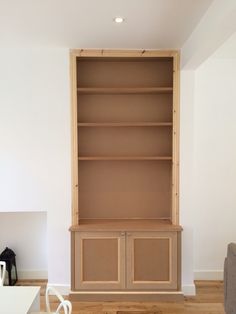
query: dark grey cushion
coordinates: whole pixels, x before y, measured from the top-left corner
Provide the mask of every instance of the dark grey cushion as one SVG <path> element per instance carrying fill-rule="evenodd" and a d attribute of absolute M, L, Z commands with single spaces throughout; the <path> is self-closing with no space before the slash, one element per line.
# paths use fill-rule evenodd
<path fill-rule="evenodd" d="M 225 259 L 224 268 L 224 302 L 225 310 L 226 314 L 236 314 L 236 243 L 231 243 L 228 245 L 227 254 L 227 258 Z"/>

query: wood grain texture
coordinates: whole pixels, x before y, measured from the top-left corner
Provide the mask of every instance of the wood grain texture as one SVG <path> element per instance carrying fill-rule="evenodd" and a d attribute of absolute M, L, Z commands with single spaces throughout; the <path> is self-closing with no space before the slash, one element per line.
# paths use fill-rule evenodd
<path fill-rule="evenodd" d="M 75 233 L 71 232 L 71 289 L 74 290 L 75 288 Z"/>
<path fill-rule="evenodd" d="M 172 144 L 173 163 L 172 172 L 172 224 L 179 224 L 179 88 L 180 90 L 179 82 L 180 78 L 179 67 L 179 53 L 176 53 L 173 59 L 174 63 L 173 64 L 173 118 L 172 139 L 173 137 Z"/>
<path fill-rule="evenodd" d="M 71 52 L 72 55 L 80 57 L 95 57 L 99 58 L 114 57 L 122 58 L 132 57 L 150 58 L 157 57 L 172 57 L 176 54 L 177 50 L 125 50 L 111 50 L 105 49 L 107 50 L 101 49 L 72 49 Z"/>
<path fill-rule="evenodd" d="M 181 291 L 182 279 L 182 240 L 182 234 L 183 233 L 179 232 L 177 234 L 177 290 Z"/>
<path fill-rule="evenodd" d="M 70 56 L 70 66 L 71 88 L 71 156 L 72 166 L 71 170 L 72 184 L 72 224 L 75 224 L 79 222 L 78 195 L 79 197 L 78 188 L 78 162 L 77 158 L 78 154 L 78 147 L 77 142 L 78 144 L 77 125 L 77 91 L 76 93 L 77 85 L 76 60 L 76 56 L 72 54 Z"/>
<path fill-rule="evenodd" d="M 161 314 L 164 312 L 160 311 L 145 311 L 147 310 L 143 311 L 128 311 L 124 310 L 126 311 L 118 311 L 117 314 Z"/>
<path fill-rule="evenodd" d="M 153 314 L 152 312 L 160 314 L 225 314 L 223 307 L 223 281 L 195 281 L 197 294 L 193 297 L 185 297 L 184 302 L 76 302 L 72 301 L 73 309 L 73 314 L 132 314 L 132 312 L 136 314 Z M 46 281 L 30 280 L 25 281 L 19 281 L 18 285 L 33 286 L 37 285 L 41 286 L 41 309 L 45 311 L 45 288 L 47 283 Z M 50 298 L 52 305 L 52 310 L 55 310 L 57 305 L 55 298 L 51 297 Z"/>

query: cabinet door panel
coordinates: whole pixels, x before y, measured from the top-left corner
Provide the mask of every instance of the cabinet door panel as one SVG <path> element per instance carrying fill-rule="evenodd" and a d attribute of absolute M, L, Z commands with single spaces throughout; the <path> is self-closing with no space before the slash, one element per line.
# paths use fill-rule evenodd
<path fill-rule="evenodd" d="M 128 233 L 127 238 L 127 287 L 131 289 L 177 289 L 177 236 L 176 232 L 136 232 L 132 233 Z"/>
<path fill-rule="evenodd" d="M 125 237 L 116 232 L 109 232 L 105 233 L 97 232 L 92 233 L 78 232 L 75 237 L 75 289 L 117 289 L 124 288 L 125 282 L 124 275 L 125 277 Z"/>

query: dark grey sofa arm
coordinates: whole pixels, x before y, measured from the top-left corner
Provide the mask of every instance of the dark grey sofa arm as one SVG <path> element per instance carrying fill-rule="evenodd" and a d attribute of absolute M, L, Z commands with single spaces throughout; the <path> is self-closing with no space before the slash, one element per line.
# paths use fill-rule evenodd
<path fill-rule="evenodd" d="M 227 258 L 225 259 L 224 268 L 224 305 L 226 314 L 236 314 L 236 243 L 231 243 L 228 245 L 227 254 Z"/>

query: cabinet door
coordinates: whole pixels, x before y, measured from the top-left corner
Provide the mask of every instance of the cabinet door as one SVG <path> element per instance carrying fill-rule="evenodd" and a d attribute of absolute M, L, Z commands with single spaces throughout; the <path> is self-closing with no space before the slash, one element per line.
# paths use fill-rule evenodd
<path fill-rule="evenodd" d="M 125 287 L 125 233 L 113 232 L 76 232 L 75 237 L 75 289 L 100 289 L 104 290 L 109 289 L 120 289 Z"/>
<path fill-rule="evenodd" d="M 127 233 L 127 288 L 132 289 L 177 289 L 177 232 L 133 232 L 131 233 Z"/>

